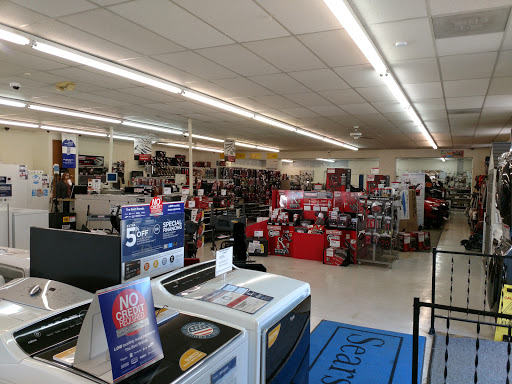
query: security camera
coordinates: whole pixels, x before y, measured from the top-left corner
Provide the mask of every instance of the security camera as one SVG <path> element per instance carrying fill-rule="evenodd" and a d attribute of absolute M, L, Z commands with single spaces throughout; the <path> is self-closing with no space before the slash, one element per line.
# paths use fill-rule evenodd
<path fill-rule="evenodd" d="M 17 91 L 21 88 L 21 84 L 16 82 L 12 82 L 11 81 L 10 86 L 13 90 Z"/>
<path fill-rule="evenodd" d="M 10 128 L 9 127 L 5 127 L 3 128 L 7 131 L 9 131 Z"/>

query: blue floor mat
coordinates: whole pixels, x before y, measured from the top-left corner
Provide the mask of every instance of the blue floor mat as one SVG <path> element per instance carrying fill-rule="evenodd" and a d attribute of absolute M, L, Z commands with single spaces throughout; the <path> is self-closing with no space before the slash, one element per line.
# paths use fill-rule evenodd
<path fill-rule="evenodd" d="M 412 357 L 412 348 L 413 340 L 412 335 L 361 327 L 323 320 L 315 329 L 311 335 L 310 358 L 310 383 L 339 384 L 345 383 L 356 384 L 405 384 L 411 382 Z M 417 378 L 421 378 L 425 345 L 425 337 L 420 337 L 419 344 L 419 374 Z"/>

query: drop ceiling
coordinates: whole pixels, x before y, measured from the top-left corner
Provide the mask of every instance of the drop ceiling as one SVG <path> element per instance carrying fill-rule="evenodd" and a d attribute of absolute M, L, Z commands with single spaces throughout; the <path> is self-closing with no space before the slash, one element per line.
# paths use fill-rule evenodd
<path fill-rule="evenodd" d="M 362 149 L 413 149 L 430 147 L 360 51 L 321 0 L 132 0 L 0 0 L 0 23 L 31 34 L 182 85 L 290 124 L 352 144 Z M 469 1 L 465 0 L 350 0 L 351 5 L 440 148 L 463 148 L 489 146 L 493 141 L 507 141 L 512 123 L 512 31 L 510 13 L 512 0 Z M 221 138 L 231 138 L 292 151 L 340 149 L 331 145 L 235 115 L 168 93 L 39 52 L 27 47 L 0 41 L 0 96 L 130 120 L 186 129 L 188 118 L 192 118 L 194 133 Z M 109 124 L 30 110 L 0 106 L 0 119 L 32 121 L 61 126 L 107 129 Z M 77 84 L 74 91 L 57 91 L 55 83 L 71 80 Z M 139 134 L 136 128 L 115 126 L 117 133 Z M 356 141 L 349 135 L 357 125 L 364 136 Z M 9 87 L 10 82 L 18 82 L 23 86 L 16 92 Z M 176 140 L 176 136 L 158 134 L 160 139 Z M 405 47 L 394 46 L 399 41 L 408 43 Z"/>

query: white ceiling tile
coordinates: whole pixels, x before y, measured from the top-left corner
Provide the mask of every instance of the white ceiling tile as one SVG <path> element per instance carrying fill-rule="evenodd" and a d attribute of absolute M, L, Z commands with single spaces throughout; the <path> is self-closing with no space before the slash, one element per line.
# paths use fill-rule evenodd
<path fill-rule="evenodd" d="M 368 62 L 366 58 L 348 34 L 344 29 L 332 30 L 334 31 L 322 32 L 298 36 L 298 38 L 329 66 L 332 67 L 338 67 L 361 64 L 365 64 Z"/>
<path fill-rule="evenodd" d="M 464 36 L 449 38 L 436 39 L 437 51 L 439 56 L 453 55 L 474 53 L 483 52 L 491 52 L 499 50 L 503 36 L 503 32 L 499 33 L 475 34 L 468 36 Z"/>
<path fill-rule="evenodd" d="M 6 62 L 14 64 L 25 63 L 32 68 L 42 71 L 45 71 L 69 67 L 69 65 L 63 64 L 59 62 L 48 59 L 43 58 L 36 55 L 28 54 L 19 51 L 9 50 L 0 50 L 0 62 Z M 52 58 L 52 56 L 48 56 L 46 57 Z"/>
<path fill-rule="evenodd" d="M 425 17 L 427 17 L 427 12 L 425 2 L 424 0 L 388 0 L 384 1 L 378 0 L 359 0 L 355 1 L 352 1 L 354 7 L 362 17 L 361 23 L 368 24 L 382 23 L 401 20 Z"/>
<path fill-rule="evenodd" d="M 377 87 L 356 88 L 356 91 L 362 96 L 369 102 L 390 101 L 396 100 L 396 99 L 387 86 L 379 86 Z"/>
<path fill-rule="evenodd" d="M 234 97 L 236 98 L 231 98 L 223 99 L 231 103 L 253 111 L 260 111 L 265 109 L 269 107 L 267 106 L 262 103 L 258 102 L 251 98 L 245 97 Z"/>
<path fill-rule="evenodd" d="M 71 26 L 82 30 L 145 55 L 150 55 L 180 51 L 184 50 L 184 48 L 117 15 L 102 9 L 97 9 L 86 12 L 60 18 L 61 21 Z"/>
<path fill-rule="evenodd" d="M 25 29 L 29 32 L 33 33 L 41 37 L 67 46 L 76 48 L 82 51 L 110 60 L 115 61 L 140 56 L 140 54 L 128 49 L 63 23 L 55 20 L 50 20 L 27 26 Z"/>
<path fill-rule="evenodd" d="M 512 23 L 508 23 L 508 27 L 505 32 L 505 38 L 503 42 L 502 49 L 505 50 L 511 50 L 512 48 Z"/>
<path fill-rule="evenodd" d="M 109 6 L 121 3 L 131 1 L 129 0 L 88 0 L 90 1 L 101 6 Z"/>
<path fill-rule="evenodd" d="M 109 8 L 112 11 L 127 19 L 132 21 L 178 44 L 190 49 L 196 49 L 231 44 L 235 42 L 224 34 L 170 1 L 166 0 L 137 0 L 131 2 L 117 5 Z"/>
<path fill-rule="evenodd" d="M 424 59 L 420 59 L 391 62 L 391 68 L 401 83 L 409 84 L 440 81 L 440 75 L 436 58 L 428 58 Z"/>
<path fill-rule="evenodd" d="M 179 52 L 153 56 L 158 60 L 170 65 L 183 69 L 192 74 L 207 80 L 229 78 L 234 78 L 238 76 L 235 73 L 191 51 L 185 51 L 183 52 Z"/>
<path fill-rule="evenodd" d="M 499 77 L 503 77 L 512 76 L 512 50 L 508 50 L 506 51 L 501 51 L 498 58 L 495 69 L 494 76 Z"/>
<path fill-rule="evenodd" d="M 7 1 L 2 1 L 0 4 L 0 22 L 7 25 L 17 28 L 23 28 L 31 24 L 43 21 L 48 18 L 47 17 L 39 13 L 28 10 L 28 9 Z"/>
<path fill-rule="evenodd" d="M 146 73 L 150 73 L 157 77 L 182 85 L 201 80 L 198 76 L 193 75 L 182 70 L 157 60 L 149 57 L 140 57 L 130 60 L 126 60 L 121 63 L 126 66 Z"/>
<path fill-rule="evenodd" d="M 196 50 L 197 53 L 243 76 L 260 75 L 279 73 L 280 70 L 253 53 L 242 45 L 236 44 L 237 45 L 232 45 Z"/>
<path fill-rule="evenodd" d="M 279 1 L 271 0 L 257 0 L 258 3 L 262 5 L 273 18 L 276 19 L 294 34 L 303 34 L 331 30 L 340 28 L 340 24 L 324 2 L 318 1 L 314 2 L 310 0 L 283 0 Z"/>
<path fill-rule="evenodd" d="M 369 87 L 376 86 L 385 85 L 385 84 L 381 77 L 373 68 L 370 64 L 359 65 L 342 67 L 333 68 L 335 72 L 339 74 L 350 86 L 354 87 Z"/>
<path fill-rule="evenodd" d="M 312 117 L 317 116 L 319 115 L 309 109 L 303 108 L 293 108 L 291 109 L 283 109 L 283 112 L 290 115 L 298 118 L 307 117 Z"/>
<path fill-rule="evenodd" d="M 485 107 L 487 108 L 508 107 L 512 107 L 512 95 L 511 94 L 507 95 L 488 95 L 485 101 Z"/>
<path fill-rule="evenodd" d="M 378 112 L 371 104 L 367 103 L 359 103 L 355 104 L 344 104 L 339 106 L 345 111 L 353 115 L 367 114 L 378 113 Z"/>
<path fill-rule="evenodd" d="M 312 107 L 332 106 L 332 103 L 316 93 L 310 92 L 305 93 L 300 93 L 284 95 L 287 98 L 307 108 Z"/>
<path fill-rule="evenodd" d="M 275 38 L 290 35 L 281 25 L 255 3 L 251 1 L 225 0 L 217 0 L 213 2 L 206 2 L 202 0 L 175 0 L 175 2 L 192 13 L 238 42 L 250 41 Z"/>
<path fill-rule="evenodd" d="M 448 81 L 444 81 L 443 83 L 446 97 L 478 96 L 485 95 L 489 86 L 489 78 L 484 79 L 464 80 Z"/>
<path fill-rule="evenodd" d="M 444 109 L 436 110 L 422 110 L 420 113 L 421 118 L 425 121 L 429 122 L 433 122 L 440 123 L 445 120 L 447 125 L 448 123 L 447 111 L 443 108 Z"/>
<path fill-rule="evenodd" d="M 74 67 L 72 68 L 66 68 L 62 69 L 52 70 L 51 73 L 58 76 L 62 76 L 63 80 L 69 81 L 73 81 L 77 83 L 82 82 L 95 85 L 104 88 L 115 89 L 128 87 L 130 83 L 117 77 L 109 77 L 105 75 L 101 75 L 81 68 Z"/>
<path fill-rule="evenodd" d="M 323 91 L 318 93 L 333 103 L 338 105 L 345 104 L 364 103 L 365 101 L 357 92 L 352 89 L 344 89 L 346 90 Z"/>
<path fill-rule="evenodd" d="M 435 52 L 429 19 L 425 18 L 386 23 L 369 25 L 368 28 L 382 54 L 390 61 L 405 60 L 422 58 L 435 57 Z M 407 47 L 395 47 L 396 41 L 408 41 Z"/>
<path fill-rule="evenodd" d="M 213 80 L 214 83 L 219 85 L 236 93 L 240 96 L 249 96 L 247 97 L 258 96 L 271 95 L 274 93 L 270 90 L 265 88 L 246 78 L 239 77 L 237 78 L 225 79 L 217 80 Z"/>
<path fill-rule="evenodd" d="M 504 7 L 508 7 L 512 5 L 512 2 L 509 0 L 487 0 L 483 1 L 479 0 L 453 0 L 449 1 L 443 0 L 430 0 L 430 11 L 432 15 L 438 15 L 456 13 L 475 11 L 486 9 Z"/>
<path fill-rule="evenodd" d="M 375 102 L 371 104 L 381 113 L 392 112 L 402 112 L 404 108 L 403 108 L 399 102 Z"/>
<path fill-rule="evenodd" d="M 442 98 L 443 94 L 441 84 L 440 82 L 435 82 L 431 83 L 404 84 L 402 85 L 407 94 L 412 101 L 427 99 Z"/>
<path fill-rule="evenodd" d="M 181 101 L 184 100 L 180 97 L 174 96 L 169 93 L 163 91 L 159 92 L 155 90 L 142 87 L 138 86 L 140 87 L 124 88 L 119 91 L 136 96 L 155 102 L 167 103 Z"/>
<path fill-rule="evenodd" d="M 413 103 L 415 107 L 419 112 L 426 111 L 445 110 L 445 106 L 444 99 L 427 99 Z"/>
<path fill-rule="evenodd" d="M 188 88 L 211 95 L 211 96 L 223 99 L 232 98 L 242 96 L 235 91 L 231 90 L 209 81 L 193 81 L 191 82 L 187 82 L 186 85 Z"/>
<path fill-rule="evenodd" d="M 51 17 L 59 17 L 75 13 L 86 11 L 97 7 L 97 6 L 85 0 L 65 0 L 67 1 L 53 0 L 38 1 L 28 0 L 10 0 L 12 2 L 32 10 Z"/>
<path fill-rule="evenodd" d="M 300 42 L 294 37 L 285 37 L 282 38 L 245 43 L 244 46 L 283 71 L 287 72 L 325 68 L 325 65 Z"/>
<path fill-rule="evenodd" d="M 471 97 L 464 97 L 450 98 L 446 98 L 446 103 L 448 110 L 455 109 L 462 109 L 481 108 L 483 104 L 485 96 L 473 96 Z"/>
<path fill-rule="evenodd" d="M 321 106 L 319 107 L 310 107 L 310 109 L 322 116 L 339 116 L 345 114 L 345 113 L 342 109 L 337 106 Z"/>
<path fill-rule="evenodd" d="M 0 62 L 0 77 L 15 76 L 21 75 L 25 72 L 32 70 L 28 67 L 21 66 L 17 64 L 12 64 L 4 62 Z"/>
<path fill-rule="evenodd" d="M 491 76 L 497 56 L 497 52 L 489 52 L 485 53 L 469 54 L 463 55 L 445 56 L 440 58 L 440 64 L 443 77 L 443 80 L 456 80 L 482 78 L 487 78 Z"/>
<path fill-rule="evenodd" d="M 342 89 L 346 89 L 351 87 L 344 81 L 335 73 L 330 69 L 318 69 L 316 70 L 311 70 L 296 72 L 290 72 L 289 75 L 293 77 L 297 80 L 305 85 L 314 91 L 320 91 Z"/>
<path fill-rule="evenodd" d="M 491 85 L 489 89 L 489 95 L 497 95 L 512 94 L 512 77 L 502 77 L 500 78 L 494 78 L 491 83 Z"/>
<path fill-rule="evenodd" d="M 152 101 L 140 97 L 121 92 L 114 90 L 97 90 L 89 92 L 89 93 L 104 97 L 110 98 L 116 100 L 118 100 L 124 103 L 139 105 L 149 104 Z"/>
<path fill-rule="evenodd" d="M 83 100 L 105 105 L 116 106 L 130 105 L 130 103 L 123 101 L 118 100 L 107 97 L 100 96 L 96 94 L 82 92 L 79 93 L 75 93 L 71 96 L 76 99 Z"/>
<path fill-rule="evenodd" d="M 250 79 L 263 86 L 279 94 L 295 93 L 306 92 L 310 91 L 309 89 L 291 77 L 286 74 L 273 74 L 269 75 L 255 76 L 250 77 Z"/>
<path fill-rule="evenodd" d="M 296 108 L 300 107 L 299 105 L 282 96 L 278 95 L 272 95 L 268 96 L 256 96 L 252 98 L 256 100 L 259 102 L 271 107 L 276 108 L 284 109 L 285 108 Z"/>

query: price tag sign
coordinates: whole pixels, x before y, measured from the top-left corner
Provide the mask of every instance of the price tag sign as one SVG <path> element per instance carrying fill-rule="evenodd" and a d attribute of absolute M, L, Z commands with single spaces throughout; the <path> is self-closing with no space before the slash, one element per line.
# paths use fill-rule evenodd
<path fill-rule="evenodd" d="M 226 196 L 227 194 L 227 190 L 225 189 L 221 189 L 221 196 Z"/>
<path fill-rule="evenodd" d="M 198 191 L 198 196 L 204 196 L 204 189 L 198 189 L 197 193 Z"/>
<path fill-rule="evenodd" d="M 189 190 L 191 189 L 187 188 L 182 188 L 182 195 L 189 195 Z"/>
<path fill-rule="evenodd" d="M 232 270 L 233 256 L 233 247 L 229 247 L 216 252 L 216 266 L 215 275 L 216 277 L 220 275 L 228 272 Z"/>

